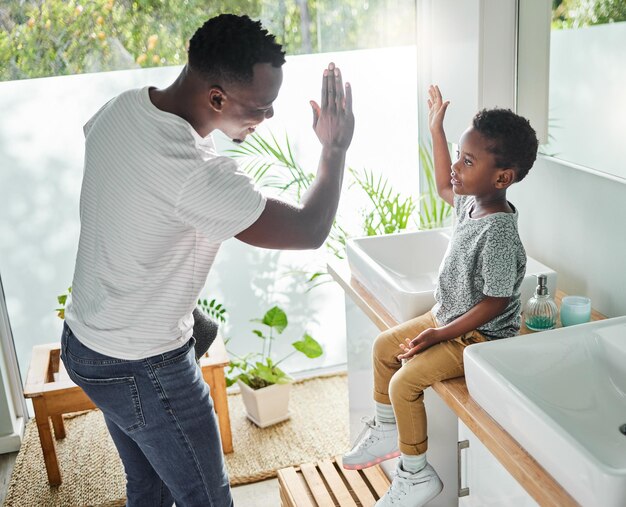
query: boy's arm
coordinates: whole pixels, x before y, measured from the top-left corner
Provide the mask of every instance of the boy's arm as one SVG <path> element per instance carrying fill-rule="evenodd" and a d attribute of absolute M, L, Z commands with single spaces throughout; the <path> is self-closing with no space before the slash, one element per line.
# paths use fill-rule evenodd
<path fill-rule="evenodd" d="M 452 162 L 450 156 L 446 137 L 443 125 L 446 110 L 450 101 L 443 102 L 442 96 L 438 86 L 429 86 L 429 97 L 428 101 L 429 115 L 429 124 L 433 145 L 433 152 L 436 184 L 439 196 L 449 204 L 453 206 L 454 194 L 451 182 L 451 168 Z"/>
<path fill-rule="evenodd" d="M 407 359 L 420 352 L 440 342 L 450 340 L 476 329 L 477 329 L 502 313 L 506 308 L 510 299 L 509 297 L 496 297 L 486 296 L 467 312 L 448 324 L 439 328 L 435 328 L 427 329 L 415 338 L 407 341 L 407 345 L 401 344 L 400 347 L 405 352 L 397 357 L 400 359 Z"/>

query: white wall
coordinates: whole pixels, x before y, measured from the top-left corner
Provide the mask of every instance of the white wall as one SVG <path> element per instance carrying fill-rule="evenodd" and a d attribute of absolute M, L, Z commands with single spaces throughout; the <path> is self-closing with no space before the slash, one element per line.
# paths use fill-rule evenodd
<path fill-rule="evenodd" d="M 606 178 L 571 168 L 552 160 L 543 158 L 538 160 L 525 179 L 511 188 L 509 198 L 519 209 L 520 234 L 528 254 L 556 270 L 559 288 L 568 293 L 590 296 L 594 308 L 610 317 L 626 315 L 626 222 L 626 184 L 617 183 Z M 617 145 L 610 148 L 617 150 Z"/>
<path fill-rule="evenodd" d="M 559 287 L 567 293 L 588 295 L 596 309 L 610 317 L 626 314 L 626 223 L 626 179 L 610 179 L 571 167 L 555 159 L 540 157 L 526 179 L 512 187 L 509 196 L 520 209 L 520 231 L 527 253 L 556 270 Z M 550 43 L 550 110 L 549 117 L 551 142 L 544 150 L 560 159 L 626 178 L 626 166 L 623 162 L 622 149 L 623 137 L 626 130 L 626 95 L 623 88 L 626 75 L 626 23 L 616 23 L 576 29 L 552 31 Z"/>

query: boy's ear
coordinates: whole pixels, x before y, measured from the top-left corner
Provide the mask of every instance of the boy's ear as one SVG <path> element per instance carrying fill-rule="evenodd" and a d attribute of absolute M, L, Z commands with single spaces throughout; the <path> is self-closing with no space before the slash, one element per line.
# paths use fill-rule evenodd
<path fill-rule="evenodd" d="M 497 189 L 505 189 L 515 182 L 516 173 L 514 169 L 510 168 L 506 168 L 504 169 L 499 169 L 497 173 L 496 178 L 495 185 Z"/>

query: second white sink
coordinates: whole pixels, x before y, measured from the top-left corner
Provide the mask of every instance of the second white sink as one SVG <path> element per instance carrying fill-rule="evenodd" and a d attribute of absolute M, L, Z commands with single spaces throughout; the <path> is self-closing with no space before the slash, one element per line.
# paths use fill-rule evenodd
<path fill-rule="evenodd" d="M 584 507 L 623 507 L 626 503 L 626 316 L 474 345 L 465 348 L 465 376 L 469 394 L 513 437 Z"/>
<path fill-rule="evenodd" d="M 448 247 L 451 232 L 449 228 L 431 230 L 406 232 L 380 236 L 373 236 L 349 239 L 347 243 L 347 257 L 353 276 L 381 302 L 394 318 L 403 322 L 427 312 L 434 304 L 434 291 L 437 281 L 439 267 Z M 521 287 L 521 299 L 523 304 L 531 297 L 537 284 L 536 275 L 544 273 L 548 278 L 548 288 L 551 294 L 556 293 L 556 272 L 536 260 L 528 257 L 526 275 Z"/>

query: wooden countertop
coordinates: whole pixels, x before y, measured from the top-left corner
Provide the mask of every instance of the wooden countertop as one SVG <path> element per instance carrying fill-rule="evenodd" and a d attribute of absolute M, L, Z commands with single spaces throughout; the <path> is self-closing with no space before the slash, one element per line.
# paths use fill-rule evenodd
<path fill-rule="evenodd" d="M 459 377 L 434 384 L 433 389 L 500 462 L 505 468 L 534 499 L 543 507 L 566 507 L 579 505 L 541 465 L 531 456 L 485 411 L 469 396 L 464 377 Z M 347 262 L 333 261 L 328 263 L 328 271 L 350 297 L 364 312 L 381 331 L 400 324 L 397 320 L 388 313 L 371 293 L 351 275 Z M 592 310 L 592 320 L 605 319 L 604 315 Z M 558 290 L 555 299 L 558 303 L 565 294 Z M 529 333 L 527 329 L 523 327 L 520 334 Z"/>

